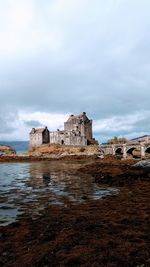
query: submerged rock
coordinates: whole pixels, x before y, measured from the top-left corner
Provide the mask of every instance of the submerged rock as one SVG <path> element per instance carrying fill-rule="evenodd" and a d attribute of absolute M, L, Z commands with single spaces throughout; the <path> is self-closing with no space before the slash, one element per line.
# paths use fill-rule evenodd
<path fill-rule="evenodd" d="M 133 167 L 140 168 L 141 168 L 147 171 L 150 171 L 150 160 L 142 160 L 133 165 Z"/>

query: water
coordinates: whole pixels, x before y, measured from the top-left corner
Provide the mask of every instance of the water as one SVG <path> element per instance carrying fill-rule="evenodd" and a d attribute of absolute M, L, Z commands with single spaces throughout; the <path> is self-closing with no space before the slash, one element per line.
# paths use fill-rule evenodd
<path fill-rule="evenodd" d="M 29 142 L 27 141 L 0 141 L 0 144 L 6 145 L 10 145 L 13 149 L 15 149 L 18 155 L 20 155 L 26 153 L 27 153 L 27 152 L 29 148 Z"/>
<path fill-rule="evenodd" d="M 47 207 L 50 205 L 67 205 L 68 202 L 77 203 L 95 199 L 96 200 L 113 193 L 117 193 L 119 191 L 114 188 L 101 188 L 93 182 L 93 178 L 90 176 L 82 174 L 77 176 L 76 171 L 81 165 L 76 163 L 75 164 L 59 162 L 39 162 L 37 163 L 1 163 L 0 166 L 0 225 L 6 225 L 14 221 L 18 220 L 21 215 L 25 217 L 29 215 L 35 218 Z"/>

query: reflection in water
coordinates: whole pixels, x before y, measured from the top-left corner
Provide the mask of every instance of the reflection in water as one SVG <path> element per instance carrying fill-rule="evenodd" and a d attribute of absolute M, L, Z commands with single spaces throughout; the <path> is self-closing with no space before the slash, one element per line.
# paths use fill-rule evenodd
<path fill-rule="evenodd" d="M 0 196 L 1 204 L 1 219 L 0 223 L 2 224 L 10 222 L 16 219 L 16 215 L 24 214 L 23 217 L 29 214 L 35 217 L 45 208 L 49 205 L 59 204 L 60 205 L 65 205 L 69 202 L 78 202 L 87 201 L 93 199 L 98 199 L 104 196 L 117 192 L 117 189 L 109 188 L 101 188 L 93 182 L 92 177 L 84 174 L 80 175 L 76 175 L 76 171 L 82 164 L 74 164 L 59 162 L 39 162 L 37 163 L 18 163 L 0 164 L 0 188 L 1 198 Z"/>
<path fill-rule="evenodd" d="M 50 173 L 46 172 L 44 172 L 42 176 L 43 178 L 43 183 L 46 185 L 44 186 L 48 186 L 50 182 Z"/>

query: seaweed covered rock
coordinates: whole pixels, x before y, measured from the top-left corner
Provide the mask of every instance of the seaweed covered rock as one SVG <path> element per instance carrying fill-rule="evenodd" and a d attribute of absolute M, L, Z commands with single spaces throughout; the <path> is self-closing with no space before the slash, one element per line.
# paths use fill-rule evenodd
<path fill-rule="evenodd" d="M 146 171 L 150 172 L 150 160 L 142 160 L 133 165 L 133 167 L 138 168 L 140 168 Z"/>
<path fill-rule="evenodd" d="M 16 155 L 16 153 L 15 148 L 14 150 L 11 146 L 7 145 L 4 145 L 0 144 L 0 156 L 5 155 Z"/>

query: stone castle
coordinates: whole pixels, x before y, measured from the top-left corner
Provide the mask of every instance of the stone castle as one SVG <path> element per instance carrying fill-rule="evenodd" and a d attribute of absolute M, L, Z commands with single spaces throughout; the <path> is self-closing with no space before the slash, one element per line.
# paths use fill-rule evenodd
<path fill-rule="evenodd" d="M 38 146 L 44 144 L 55 144 L 73 146 L 83 146 L 92 145 L 96 145 L 99 143 L 93 138 L 92 129 L 92 120 L 88 119 L 88 118 L 85 111 L 81 114 L 76 116 L 74 115 L 70 115 L 70 116 L 66 122 L 64 122 L 64 130 L 50 131 L 49 131 L 47 127 L 43 128 L 32 128 L 31 132 L 30 133 L 30 148 Z"/>

